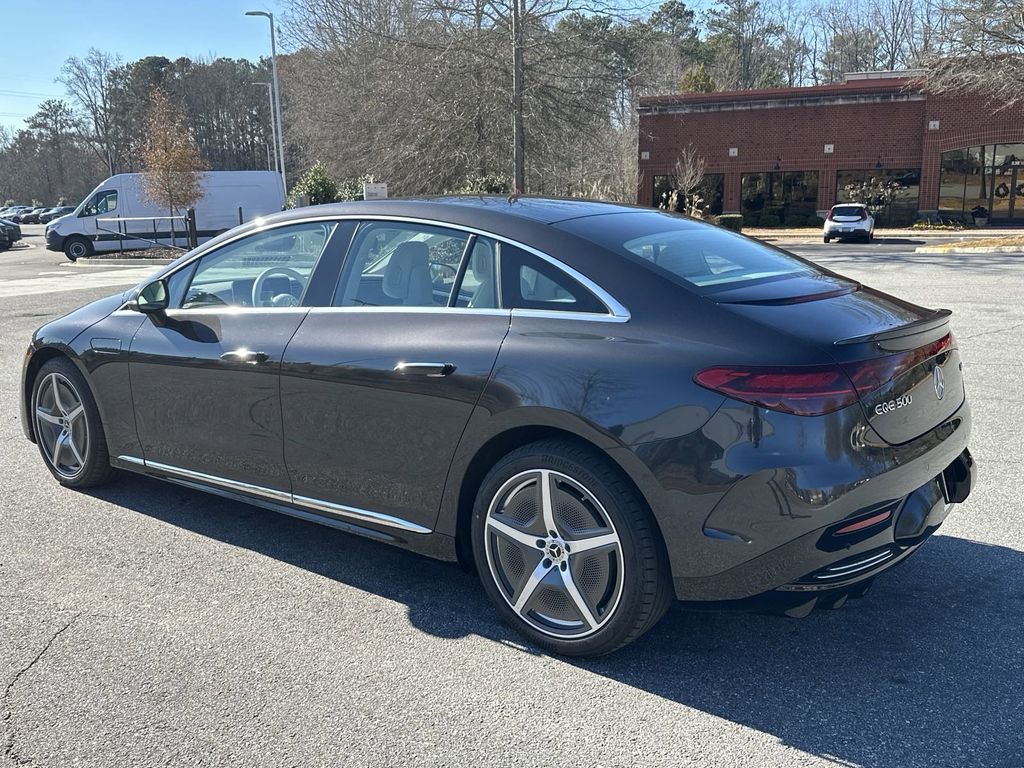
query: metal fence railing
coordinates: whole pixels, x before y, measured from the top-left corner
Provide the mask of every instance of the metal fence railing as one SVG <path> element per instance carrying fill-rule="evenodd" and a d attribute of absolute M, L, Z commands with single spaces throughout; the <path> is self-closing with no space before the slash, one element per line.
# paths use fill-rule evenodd
<path fill-rule="evenodd" d="M 119 252 L 123 252 L 125 240 L 141 240 L 162 247 L 185 251 L 194 246 L 189 216 L 157 216 L 155 217 L 109 217 L 96 219 L 98 231 L 116 236 L 119 244 Z M 105 228 L 101 223 L 116 222 L 116 229 Z M 185 245 L 177 245 L 180 239 Z M 158 222 L 168 222 L 158 226 Z"/>

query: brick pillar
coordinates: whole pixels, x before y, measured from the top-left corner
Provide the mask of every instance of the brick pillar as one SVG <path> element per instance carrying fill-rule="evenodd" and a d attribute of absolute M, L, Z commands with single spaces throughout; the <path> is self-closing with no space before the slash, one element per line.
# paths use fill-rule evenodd
<path fill-rule="evenodd" d="M 741 213 L 741 173 L 738 171 L 729 171 L 724 174 L 723 187 L 723 213 Z"/>
<path fill-rule="evenodd" d="M 836 190 L 837 176 L 835 168 L 824 168 L 819 173 L 819 180 L 817 209 L 820 211 L 826 211 L 832 207 L 836 201 Z"/>

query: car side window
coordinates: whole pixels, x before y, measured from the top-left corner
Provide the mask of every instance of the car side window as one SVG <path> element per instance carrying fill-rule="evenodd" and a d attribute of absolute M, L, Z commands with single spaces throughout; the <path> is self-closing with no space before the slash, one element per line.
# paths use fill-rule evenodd
<path fill-rule="evenodd" d="M 87 205 L 83 209 L 81 216 L 91 216 L 113 212 L 117 209 L 118 195 L 117 190 L 110 190 L 97 193 Z"/>
<path fill-rule="evenodd" d="M 491 309 L 499 307 L 498 282 L 496 268 L 496 259 L 502 247 L 501 243 L 485 237 L 476 237 L 463 271 L 457 294 L 452 306 L 460 308 Z"/>
<path fill-rule="evenodd" d="M 469 238 L 468 233 L 436 226 L 407 222 L 367 222 L 360 225 L 348 255 L 334 299 L 333 306 L 408 306 L 413 307 L 448 306 Z"/>
<path fill-rule="evenodd" d="M 551 263 L 522 249 L 502 243 L 499 258 L 501 274 L 501 304 L 506 308 L 604 314 L 608 314 L 608 309 L 598 298 L 575 279 Z"/>
<path fill-rule="evenodd" d="M 182 309 L 221 307 L 292 307 L 300 305 L 314 267 L 323 251 L 335 226 L 334 222 L 310 222 L 266 230 L 233 242 L 204 255 L 194 267 L 191 280 L 180 305 Z"/>

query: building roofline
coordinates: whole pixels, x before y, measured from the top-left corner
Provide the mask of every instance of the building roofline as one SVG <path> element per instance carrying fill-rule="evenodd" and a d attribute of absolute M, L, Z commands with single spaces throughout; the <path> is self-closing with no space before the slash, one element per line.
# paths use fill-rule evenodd
<path fill-rule="evenodd" d="M 919 94 L 922 87 L 920 76 L 903 76 L 880 79 L 869 78 L 853 79 L 848 82 L 816 86 L 759 89 L 702 93 L 681 93 L 639 97 L 640 111 L 662 111 L 658 108 L 673 107 L 704 109 L 716 106 L 738 105 L 753 102 L 763 102 L 766 106 L 778 103 L 792 104 L 807 101 L 819 102 L 854 97 L 875 97 L 884 95 Z"/>

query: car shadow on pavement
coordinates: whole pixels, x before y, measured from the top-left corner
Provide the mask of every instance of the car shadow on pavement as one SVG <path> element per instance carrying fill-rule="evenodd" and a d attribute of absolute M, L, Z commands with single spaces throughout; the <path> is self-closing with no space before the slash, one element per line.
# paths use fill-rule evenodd
<path fill-rule="evenodd" d="M 647 636 L 610 657 L 590 660 L 563 659 L 577 668 L 771 735 L 784 744 L 850 766 L 1024 766 L 1024 552 L 938 534 L 902 566 L 882 576 L 868 595 L 835 611 L 817 611 L 803 621 L 742 612 L 673 610 Z M 249 549 L 336 581 L 406 604 L 411 625 L 434 636 L 459 637 L 474 634 L 536 654 L 497 618 L 474 577 L 453 566 L 321 526 L 147 478 L 123 475 L 116 483 L 90 492 L 97 497 L 232 546 Z"/>

